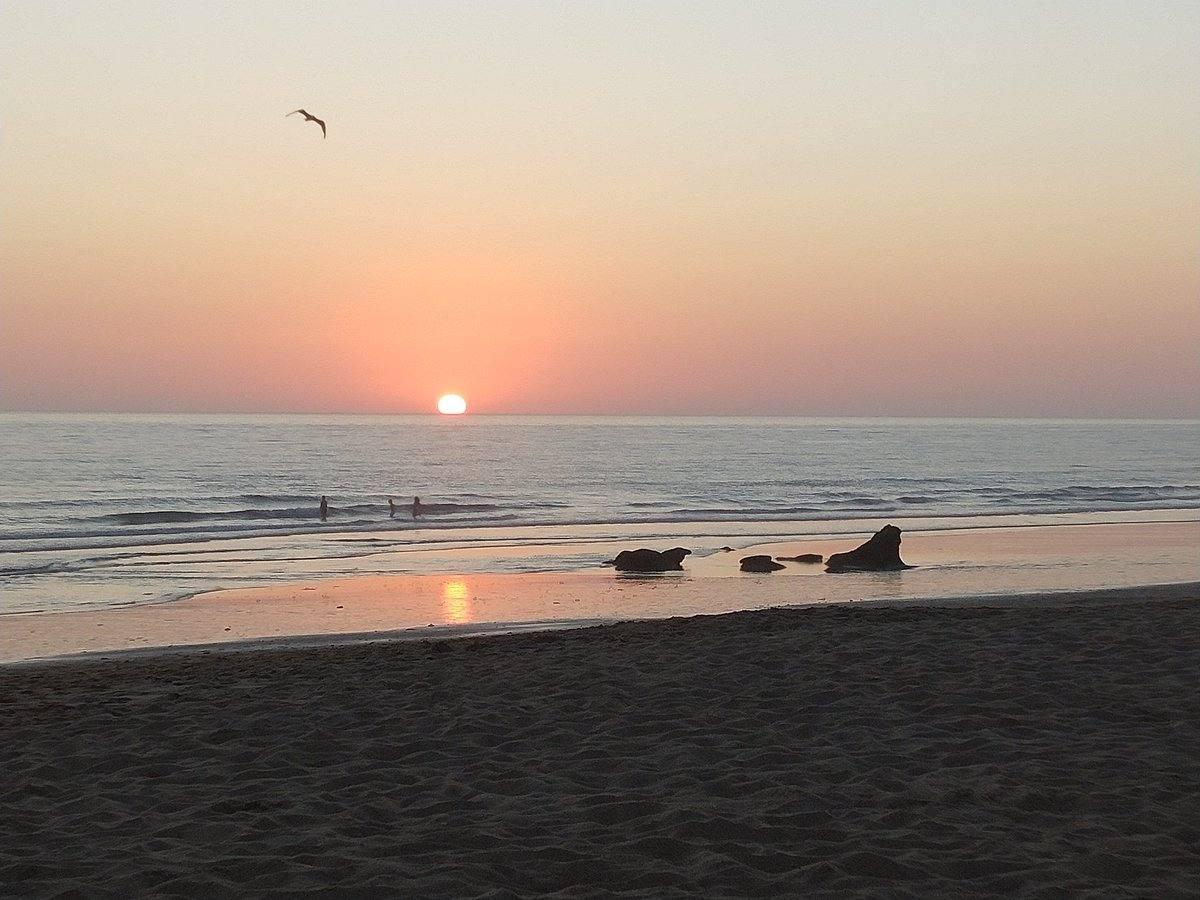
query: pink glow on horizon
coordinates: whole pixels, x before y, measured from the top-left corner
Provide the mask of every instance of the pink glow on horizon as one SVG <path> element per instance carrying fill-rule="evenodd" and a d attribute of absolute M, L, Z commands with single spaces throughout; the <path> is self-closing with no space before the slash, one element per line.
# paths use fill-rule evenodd
<path fill-rule="evenodd" d="M 834 5 L 765 6 L 753 16 L 731 5 L 677 7 L 351 7 L 281 18 L 286 8 L 79 7 L 71 17 L 31 4 L 0 10 L 9 68 L 0 185 L 0 410 L 422 412 L 451 387 L 468 398 L 472 413 L 1147 416 L 1200 416 L 1199 100 L 1193 89 L 1200 13 L 1185 5 L 944 10 L 936 21 L 904 3 L 883 4 L 871 15 Z M 329 121 L 329 140 L 282 118 L 299 104 Z M 194 53 L 172 53 L 181 33 L 195 41 Z"/>

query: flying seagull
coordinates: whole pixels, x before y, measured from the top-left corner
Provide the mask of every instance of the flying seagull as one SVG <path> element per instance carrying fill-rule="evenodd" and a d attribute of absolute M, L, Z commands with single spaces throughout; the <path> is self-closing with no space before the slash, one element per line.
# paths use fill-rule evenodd
<path fill-rule="evenodd" d="M 316 122 L 321 127 L 323 138 L 326 137 L 326 123 L 322 120 L 312 115 L 302 108 L 287 114 L 287 116 L 293 115 L 298 113 L 302 115 L 306 121 Z"/>

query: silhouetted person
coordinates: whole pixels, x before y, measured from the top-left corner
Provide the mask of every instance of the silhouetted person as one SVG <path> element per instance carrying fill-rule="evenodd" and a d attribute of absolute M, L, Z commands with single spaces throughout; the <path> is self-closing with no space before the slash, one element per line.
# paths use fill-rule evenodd
<path fill-rule="evenodd" d="M 393 498 L 389 497 L 388 499 L 389 517 L 394 519 L 395 515 L 395 504 Z"/>
<path fill-rule="evenodd" d="M 422 505 L 420 498 L 416 496 L 413 501 L 411 511 L 414 520 L 421 516 L 423 512 Z"/>
<path fill-rule="evenodd" d="M 326 496 L 322 495 L 320 501 L 319 512 L 321 521 L 326 521 L 328 516 L 328 501 Z"/>

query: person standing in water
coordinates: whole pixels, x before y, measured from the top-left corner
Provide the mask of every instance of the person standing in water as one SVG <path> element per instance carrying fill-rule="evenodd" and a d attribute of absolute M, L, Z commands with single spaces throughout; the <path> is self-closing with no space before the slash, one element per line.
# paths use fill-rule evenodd
<path fill-rule="evenodd" d="M 326 521 L 328 516 L 328 501 L 326 496 L 322 494 L 320 501 L 319 512 L 321 521 Z"/>
<path fill-rule="evenodd" d="M 413 501 L 411 510 L 413 519 L 416 519 L 422 515 L 422 505 L 419 496 L 415 496 Z"/>
<path fill-rule="evenodd" d="M 393 498 L 388 497 L 389 518 L 395 519 L 395 504 Z"/>

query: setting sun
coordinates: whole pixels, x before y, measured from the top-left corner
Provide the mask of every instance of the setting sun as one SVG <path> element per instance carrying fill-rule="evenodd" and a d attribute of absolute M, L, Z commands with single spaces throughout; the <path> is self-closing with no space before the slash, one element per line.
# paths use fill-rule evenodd
<path fill-rule="evenodd" d="M 437 408 L 438 412 L 444 415 L 459 415 L 466 412 L 467 406 L 465 399 L 461 396 L 456 394 L 447 394 L 440 397 L 437 402 Z"/>

